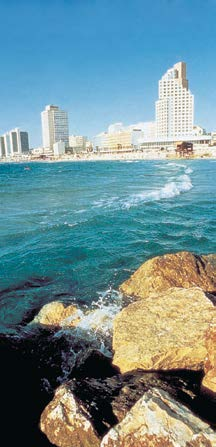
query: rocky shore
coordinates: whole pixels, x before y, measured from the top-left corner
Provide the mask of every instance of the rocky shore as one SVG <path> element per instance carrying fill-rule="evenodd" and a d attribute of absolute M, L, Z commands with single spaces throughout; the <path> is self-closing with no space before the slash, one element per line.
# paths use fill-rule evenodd
<path fill-rule="evenodd" d="M 124 298 L 123 308 L 115 317 L 107 351 L 101 349 L 103 337 L 95 320 L 87 331 L 83 328 L 82 319 L 91 314 L 86 309 L 86 316 L 74 305 L 65 306 L 62 302 L 55 302 L 45 305 L 32 320 L 21 328 L 19 334 L 5 336 L 1 338 L 4 389 L 3 396 L 5 418 L 13 422 L 13 431 L 6 431 L 8 445 L 22 440 L 22 445 L 28 445 L 69 447 L 216 447 L 216 255 L 199 256 L 185 251 L 153 258 L 144 263 L 120 288 Z M 96 332 L 97 339 L 91 336 Z M 21 402 L 24 409 L 20 412 Z M 7 375 L 8 368 L 12 372 Z"/>

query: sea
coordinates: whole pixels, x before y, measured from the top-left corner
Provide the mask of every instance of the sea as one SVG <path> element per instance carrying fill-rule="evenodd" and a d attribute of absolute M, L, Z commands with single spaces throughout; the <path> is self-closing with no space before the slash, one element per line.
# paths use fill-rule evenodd
<path fill-rule="evenodd" d="M 216 251 L 216 160 L 184 160 L 127 161 L 45 162 L 0 164 L 0 333 L 12 333 L 44 305 L 52 301 L 60 301 L 66 304 L 74 303 L 83 310 L 88 308 L 95 311 L 94 319 L 103 314 L 112 318 L 121 308 L 121 295 L 118 291 L 119 285 L 131 275 L 143 262 L 155 256 L 185 250 L 200 254 L 212 253 Z"/>
<path fill-rule="evenodd" d="M 112 358 L 112 333 L 113 319 L 126 303 L 125 299 L 119 291 L 119 285 L 131 275 L 143 262 L 155 256 L 185 250 L 199 254 L 216 253 L 216 160 L 180 160 L 129 161 L 45 162 L 0 164 L 0 333 L 2 432 L 9 445 L 53 447 L 39 428 L 40 417 L 47 404 L 52 400 L 55 388 L 66 382 L 88 393 L 88 383 L 98 379 L 102 385 L 109 374 L 119 374 L 110 363 Z M 73 304 L 77 307 L 79 321 L 74 328 L 70 326 L 71 318 L 63 320 L 58 327 L 52 328 L 40 325 L 33 319 L 43 306 L 54 301 L 60 301 L 66 305 Z M 203 418 L 211 421 L 215 410 L 214 404 L 200 400 L 199 394 L 201 375 L 191 372 L 173 378 L 169 373 L 160 380 L 175 388 L 179 382 L 187 389 L 197 390 L 198 396 L 194 401 Z M 158 374 L 146 373 L 144 379 L 150 389 L 158 380 Z M 13 429 L 8 429 L 12 421 Z"/>

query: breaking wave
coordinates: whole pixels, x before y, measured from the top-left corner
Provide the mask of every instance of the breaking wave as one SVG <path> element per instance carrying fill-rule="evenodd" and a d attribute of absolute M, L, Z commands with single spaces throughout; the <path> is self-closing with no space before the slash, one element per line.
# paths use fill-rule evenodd
<path fill-rule="evenodd" d="M 119 197 L 113 197 L 102 199 L 94 203 L 94 207 L 99 208 L 112 208 L 129 209 L 138 206 L 143 203 L 147 202 L 158 201 L 165 199 L 170 199 L 180 195 L 181 194 L 190 191 L 193 187 L 191 179 L 189 175 L 194 171 L 190 168 L 188 168 L 184 165 L 179 164 L 175 163 L 171 163 L 168 165 L 179 168 L 178 172 L 183 169 L 183 174 L 177 176 L 171 181 L 167 182 L 164 186 L 153 189 L 153 190 L 132 194 L 127 197 L 127 199 Z"/>

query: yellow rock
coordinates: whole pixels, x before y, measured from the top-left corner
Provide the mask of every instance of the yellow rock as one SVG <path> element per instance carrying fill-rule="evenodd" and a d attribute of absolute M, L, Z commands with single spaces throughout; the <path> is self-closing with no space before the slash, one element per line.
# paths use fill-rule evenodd
<path fill-rule="evenodd" d="M 163 291 L 173 287 L 189 288 L 195 286 L 199 287 L 203 290 L 210 293 L 216 291 L 216 255 L 200 256 L 187 252 L 181 252 L 174 254 L 168 254 L 163 256 L 159 256 L 149 260 L 142 265 L 131 277 L 120 286 L 120 290 L 125 294 L 139 298 L 146 298 L 150 293 Z"/>
<path fill-rule="evenodd" d="M 54 301 L 43 306 L 38 314 L 30 324 L 38 324 L 43 326 L 56 327 L 60 327 L 64 326 L 68 327 L 75 326 L 80 320 L 77 307 L 73 305 L 65 306 L 62 302 Z"/>
<path fill-rule="evenodd" d="M 90 421 L 90 417 L 84 412 L 79 404 L 74 397 L 70 389 L 67 385 L 63 385 L 56 390 L 54 398 L 47 406 L 41 415 L 40 428 L 47 436 L 51 443 L 59 447 L 99 447 L 100 441 Z"/>
<path fill-rule="evenodd" d="M 114 321 L 113 342 L 114 356 L 113 363 L 120 368 L 121 372 L 123 373 L 140 368 L 146 370 L 165 370 L 182 368 L 187 369 L 199 370 L 203 367 L 207 352 L 205 340 L 207 329 L 215 314 L 216 310 L 211 301 L 207 298 L 202 290 L 196 287 L 187 289 L 172 288 L 160 294 L 151 295 L 144 300 L 137 301 L 124 308 L 117 316 Z"/>
<path fill-rule="evenodd" d="M 216 316 L 213 321 L 209 326 L 206 336 L 206 342 L 207 356 L 205 360 L 204 369 L 206 374 L 202 382 L 202 386 L 205 392 L 209 392 L 211 395 L 212 393 L 216 395 Z"/>
<path fill-rule="evenodd" d="M 102 439 L 101 447 L 216 447 L 216 432 L 211 429 L 210 426 L 202 421 L 194 415 L 185 407 L 178 403 L 165 392 L 161 390 L 154 389 L 145 394 L 132 408 L 121 422 L 107 433 L 107 435 Z"/>

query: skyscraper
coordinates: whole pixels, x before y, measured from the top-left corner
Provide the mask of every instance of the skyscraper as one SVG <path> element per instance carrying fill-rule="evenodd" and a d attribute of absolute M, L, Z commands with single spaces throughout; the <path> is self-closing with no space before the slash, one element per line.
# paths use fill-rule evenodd
<path fill-rule="evenodd" d="M 41 114 L 42 125 L 42 129 L 43 147 L 47 148 L 52 150 L 54 143 L 61 141 L 65 142 L 66 146 L 70 145 L 69 144 L 69 136 L 68 121 L 68 117 L 67 112 L 62 110 L 57 106 L 52 105 L 48 105 L 45 109 Z"/>
<path fill-rule="evenodd" d="M 192 135 L 193 131 L 194 117 L 194 97 L 191 93 L 188 87 L 188 81 L 186 78 L 186 64 L 183 62 L 178 62 L 164 74 L 159 82 L 159 98 L 156 102 L 156 130 L 157 138 L 161 140 L 176 138 L 181 139 Z"/>

